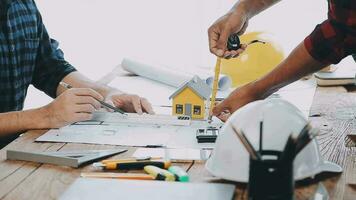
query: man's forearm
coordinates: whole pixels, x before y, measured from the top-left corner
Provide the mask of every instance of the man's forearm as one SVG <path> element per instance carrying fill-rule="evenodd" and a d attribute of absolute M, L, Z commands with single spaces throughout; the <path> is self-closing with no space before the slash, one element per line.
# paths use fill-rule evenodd
<path fill-rule="evenodd" d="M 258 98 L 262 99 L 270 95 L 282 87 L 286 86 L 286 85 L 295 81 L 309 74 L 317 71 L 325 67 L 326 65 L 319 62 L 312 58 L 306 49 L 303 42 L 302 44 L 301 42 L 287 58 L 272 71 L 260 79 L 252 83 L 252 87 L 256 92 Z"/>
<path fill-rule="evenodd" d="M 49 128 L 48 125 L 47 121 L 46 112 L 44 108 L 37 108 L 39 109 L 34 109 L 23 111 L 8 112 L 6 113 L 0 113 L 0 137 L 9 135 L 15 133 L 17 133 L 32 129 L 42 129 Z"/>
<path fill-rule="evenodd" d="M 231 11 L 245 12 L 246 15 L 247 13 L 248 18 L 251 18 L 261 12 L 282 0 L 239 0 L 234 6 Z"/>
<path fill-rule="evenodd" d="M 102 95 L 104 97 L 105 97 L 110 93 L 114 91 L 116 92 L 120 92 L 117 89 L 104 85 L 99 84 L 87 78 L 83 75 L 78 72 L 72 72 L 63 79 L 62 81 L 67 83 L 71 85 L 76 88 L 90 88 L 96 91 Z M 63 92 L 64 92 L 65 89 L 63 87 L 59 86 L 58 85 L 57 92 L 57 96 Z"/>

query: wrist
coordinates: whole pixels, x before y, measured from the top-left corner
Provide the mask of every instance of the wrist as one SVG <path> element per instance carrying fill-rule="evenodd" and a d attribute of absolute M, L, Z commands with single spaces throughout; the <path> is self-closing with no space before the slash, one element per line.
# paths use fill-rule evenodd
<path fill-rule="evenodd" d="M 33 109 L 25 111 L 22 111 L 18 113 L 18 118 L 22 125 L 22 129 L 24 130 L 39 129 L 43 129 L 50 128 L 49 120 L 47 112 L 45 109 L 45 107 L 40 107 L 42 108 Z"/>
<path fill-rule="evenodd" d="M 249 4 L 245 3 L 247 2 L 241 1 L 237 3 L 236 3 L 230 11 L 230 13 L 235 13 L 241 15 L 239 16 L 244 16 L 248 19 L 249 19 L 253 16 L 252 15 L 250 12 L 249 8 Z"/>

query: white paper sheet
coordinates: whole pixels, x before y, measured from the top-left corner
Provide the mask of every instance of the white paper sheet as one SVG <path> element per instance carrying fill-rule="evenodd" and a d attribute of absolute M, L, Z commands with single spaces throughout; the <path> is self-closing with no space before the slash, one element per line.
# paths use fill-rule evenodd
<path fill-rule="evenodd" d="M 209 126 L 207 122 L 193 121 L 191 126 L 176 127 L 172 126 L 120 126 L 110 123 L 105 126 L 101 125 L 82 125 L 70 126 L 59 129 L 52 130 L 41 136 L 35 141 L 66 142 L 80 143 L 103 144 L 145 147 L 147 145 L 162 145 L 168 148 L 213 148 L 214 144 L 198 144 L 196 138 L 196 132 L 197 128 L 205 127 Z M 122 77 L 119 84 L 134 93 L 144 96 L 154 104 L 167 105 L 163 107 L 154 106 L 154 110 L 160 114 L 167 114 L 171 113 L 170 103 L 167 99 L 173 90 L 171 87 L 151 81 L 141 77 Z M 298 81 L 282 89 L 275 94 L 273 98 L 282 98 L 292 103 L 308 117 L 316 88 L 315 79 Z M 114 81 L 111 85 L 118 83 Z"/>
<path fill-rule="evenodd" d="M 148 64 L 133 59 L 125 58 L 122 61 L 121 66 L 123 69 L 131 73 L 165 84 L 176 88 L 178 87 L 187 81 L 191 80 L 195 75 L 197 75 L 204 80 L 205 80 L 208 85 L 212 86 L 213 82 L 213 72 L 206 71 L 201 69 L 199 70 L 184 71 L 170 67 L 165 66 L 157 64 Z M 220 75 L 218 83 L 218 90 L 226 90 L 230 88 L 232 81 L 228 76 L 224 75 Z"/>
<path fill-rule="evenodd" d="M 60 142 L 77 143 L 100 144 L 115 145 L 132 146 L 145 147 L 154 145 L 155 146 L 162 146 L 168 148 L 191 148 L 195 149 L 206 148 L 213 148 L 214 144 L 210 143 L 201 144 L 197 143 L 196 134 L 196 130 L 199 128 L 203 128 L 212 125 L 205 121 L 193 121 L 190 126 L 159 126 L 137 125 L 126 125 L 114 123 L 109 123 L 105 122 L 100 125 L 71 125 L 58 129 L 52 129 L 35 140 L 38 142 Z M 212 126 L 220 126 L 223 124 L 218 124 L 214 121 Z"/>

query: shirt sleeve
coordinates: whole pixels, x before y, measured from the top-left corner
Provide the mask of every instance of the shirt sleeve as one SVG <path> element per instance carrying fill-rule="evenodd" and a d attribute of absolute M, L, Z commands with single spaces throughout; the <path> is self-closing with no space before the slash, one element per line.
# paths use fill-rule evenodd
<path fill-rule="evenodd" d="M 310 55 L 315 59 L 325 64 L 336 64 L 340 62 L 344 58 L 352 53 L 349 48 L 350 44 L 348 41 L 350 41 L 350 36 L 342 24 L 337 23 L 330 19 L 329 19 L 316 26 L 314 30 L 309 36 L 305 38 L 304 43 L 305 46 Z"/>
<path fill-rule="evenodd" d="M 50 38 L 46 29 L 42 21 L 40 14 L 38 12 L 37 18 L 38 22 L 39 44 L 36 61 L 36 64 L 32 81 L 32 84 L 37 88 L 53 98 L 55 98 L 57 89 L 59 83 L 65 76 L 74 71 L 77 70 L 64 59 L 64 55 L 61 49 L 59 49 L 59 43 L 55 40 Z"/>

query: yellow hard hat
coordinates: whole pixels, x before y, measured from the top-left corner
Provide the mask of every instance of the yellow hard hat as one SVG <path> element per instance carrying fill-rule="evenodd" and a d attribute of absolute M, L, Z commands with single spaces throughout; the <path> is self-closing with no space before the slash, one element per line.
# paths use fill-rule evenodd
<path fill-rule="evenodd" d="M 223 59 L 222 62 L 222 73 L 227 75 L 231 77 L 232 81 L 232 86 L 237 87 L 247 83 L 255 80 L 269 72 L 279 64 L 284 58 L 284 54 L 282 50 L 272 39 L 270 35 L 259 32 L 253 32 L 240 36 L 241 43 L 246 44 L 251 41 L 256 39 L 268 42 L 266 44 L 262 44 L 258 43 L 250 45 L 239 57 L 227 60 Z"/>

